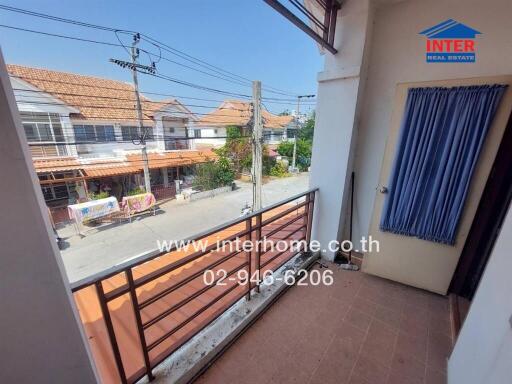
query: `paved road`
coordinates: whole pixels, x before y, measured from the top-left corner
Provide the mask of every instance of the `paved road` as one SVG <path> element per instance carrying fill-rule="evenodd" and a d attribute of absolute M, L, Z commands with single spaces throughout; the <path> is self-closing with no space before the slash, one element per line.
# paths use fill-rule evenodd
<path fill-rule="evenodd" d="M 239 217 L 242 208 L 247 202 L 252 203 L 252 189 L 250 183 L 237 182 L 238 190 L 223 194 L 215 197 L 188 203 L 173 201 L 160 205 L 160 213 L 155 216 L 147 215 L 140 217 L 132 222 L 105 226 L 88 230 L 83 238 L 75 234 L 74 228 L 69 225 L 58 230 L 60 236 L 66 239 L 67 248 L 61 252 L 64 263 L 69 280 L 73 282 L 106 269 L 128 259 L 157 248 L 157 240 L 177 240 L 189 237 L 230 220 Z M 263 185 L 263 205 L 269 205 L 304 191 L 308 189 L 308 174 L 302 174 L 298 176 L 273 180 Z"/>

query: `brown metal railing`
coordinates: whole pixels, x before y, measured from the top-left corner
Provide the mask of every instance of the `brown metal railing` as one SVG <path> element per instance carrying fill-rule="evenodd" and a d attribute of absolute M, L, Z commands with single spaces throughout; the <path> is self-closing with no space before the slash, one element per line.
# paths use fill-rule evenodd
<path fill-rule="evenodd" d="M 250 299 L 254 291 L 259 292 L 260 281 L 247 280 L 242 284 L 233 276 L 245 268 L 249 277 L 269 270 L 276 271 L 294 256 L 294 250 L 268 251 L 259 247 L 251 250 L 237 249 L 227 252 L 219 249 L 219 243 L 214 242 L 198 250 L 184 251 L 174 244 L 168 252 L 154 252 L 134 259 L 73 284 L 72 289 L 79 307 L 86 333 L 94 344 L 92 350 L 103 381 L 112 382 L 132 383 L 147 375 L 149 380 L 153 379 L 152 369 L 184 344 L 242 298 Z M 261 243 L 264 239 L 305 241 L 309 245 L 316 189 L 312 189 L 266 208 L 222 225 L 186 240 L 182 244 L 214 238 L 225 241 L 248 240 Z M 213 282 L 207 285 L 202 276 L 208 270 L 225 273 L 215 275 Z M 89 316 L 97 320 L 85 320 L 88 311 L 95 306 L 99 308 L 97 316 Z"/>

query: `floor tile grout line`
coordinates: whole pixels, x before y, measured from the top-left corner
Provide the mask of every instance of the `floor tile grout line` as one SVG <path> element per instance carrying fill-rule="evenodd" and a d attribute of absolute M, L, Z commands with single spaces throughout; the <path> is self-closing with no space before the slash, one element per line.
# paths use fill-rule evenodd
<path fill-rule="evenodd" d="M 429 360 L 429 356 L 430 338 L 430 325 L 427 329 L 427 340 L 425 364 L 424 381 L 425 384 L 426 382 L 427 378 L 427 372 L 429 364 L 428 362 Z"/>
<path fill-rule="evenodd" d="M 355 367 L 359 360 L 361 356 L 362 349 L 368 337 L 370 327 L 372 323 L 373 319 L 373 317 L 372 316 L 372 320 L 368 326 L 366 331 L 362 342 L 359 348 L 357 355 L 357 357 L 351 369 L 350 373 L 348 377 L 348 381 L 349 383 L 354 373 Z M 355 297 L 357 297 L 360 291 L 365 283 L 362 282 L 359 288 L 357 294 L 356 292 Z M 367 382 L 366 378 L 364 380 Z"/>
<path fill-rule="evenodd" d="M 307 383 L 309 384 L 313 378 L 315 373 L 316 373 L 328 350 L 332 343 L 334 342 L 335 338 L 331 338 L 333 339 L 329 342 L 329 344 L 324 351 L 318 365 L 316 367 L 311 374 L 309 378 Z M 346 315 L 346 314 L 346 312 L 342 318 L 343 321 Z M 351 306 L 350 304 L 349 308 Z M 348 311 L 347 312 L 348 314 Z"/>
<path fill-rule="evenodd" d="M 392 368 L 393 360 L 395 356 L 396 352 L 396 350 L 398 342 L 399 332 L 396 336 L 395 341 L 393 348 L 392 356 L 391 357 L 391 365 L 389 369 L 386 381 L 386 383 L 388 383 L 390 379 Z"/>

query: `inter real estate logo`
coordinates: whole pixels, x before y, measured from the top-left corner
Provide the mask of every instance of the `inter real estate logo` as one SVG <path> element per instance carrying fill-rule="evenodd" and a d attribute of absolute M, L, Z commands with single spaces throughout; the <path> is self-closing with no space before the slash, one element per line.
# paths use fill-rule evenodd
<path fill-rule="evenodd" d="M 426 62 L 429 63 L 462 63 L 460 62 L 469 63 L 475 62 L 476 58 L 475 53 L 475 36 L 482 33 L 452 19 L 450 19 L 424 30 L 419 34 L 427 36 L 426 45 Z"/>

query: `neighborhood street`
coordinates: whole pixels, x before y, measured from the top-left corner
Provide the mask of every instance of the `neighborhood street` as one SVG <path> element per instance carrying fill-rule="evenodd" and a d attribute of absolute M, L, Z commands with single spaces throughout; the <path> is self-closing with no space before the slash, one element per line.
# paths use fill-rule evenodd
<path fill-rule="evenodd" d="M 57 230 L 59 235 L 65 239 L 66 247 L 61 253 L 69 281 L 73 282 L 113 266 L 125 260 L 157 248 L 157 240 L 178 240 L 189 237 L 225 222 L 239 217 L 243 206 L 247 203 L 252 204 L 252 188 L 250 183 L 237 181 L 238 190 L 219 195 L 213 198 L 208 198 L 189 203 L 179 202 L 175 200 L 159 205 L 160 211 L 154 216 L 148 214 L 134 219 L 131 223 L 127 221 L 120 224 L 107 225 L 86 230 L 84 237 L 77 235 L 74 226 L 69 224 Z M 278 179 L 274 179 L 263 185 L 263 205 L 267 206 L 308 189 L 308 174 L 304 173 L 297 176 Z"/>

